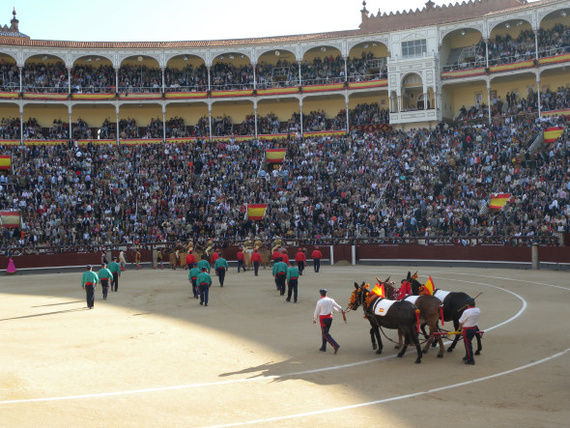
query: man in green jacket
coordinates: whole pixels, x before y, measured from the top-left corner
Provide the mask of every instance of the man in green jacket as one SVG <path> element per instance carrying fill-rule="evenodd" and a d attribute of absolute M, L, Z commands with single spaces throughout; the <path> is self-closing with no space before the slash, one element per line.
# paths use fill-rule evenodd
<path fill-rule="evenodd" d="M 199 290 L 197 280 L 200 270 L 196 265 L 197 264 L 192 264 L 192 265 L 189 271 L 189 280 L 191 284 L 192 288 L 193 295 L 195 299 L 198 299 L 199 295 Z"/>
<path fill-rule="evenodd" d="M 280 293 L 280 295 L 285 295 L 285 284 L 287 272 L 288 267 L 286 263 L 281 260 L 284 260 L 280 257 L 277 257 L 276 261 L 273 266 L 272 272 L 275 279 L 276 286 Z"/>
<path fill-rule="evenodd" d="M 109 264 L 108 268 L 111 272 L 113 277 L 113 284 L 111 288 L 112 291 L 114 286 L 114 292 L 117 292 L 118 288 L 118 284 L 119 278 L 121 274 L 121 269 L 119 264 L 117 261 L 117 257 L 113 257 L 113 261 Z"/>
<path fill-rule="evenodd" d="M 200 270 L 201 272 L 203 266 L 204 267 L 205 267 L 208 273 L 210 272 L 210 264 L 207 259 L 207 257 L 204 253 L 201 257 L 201 260 L 196 264 L 199 266 L 197 266 Z"/>
<path fill-rule="evenodd" d="M 293 294 L 294 302 L 297 303 L 298 293 L 298 279 L 300 274 L 299 270 L 297 266 L 290 266 L 287 271 L 287 275 L 286 280 L 288 287 L 288 293 L 286 301 L 290 303 L 292 294 Z"/>
<path fill-rule="evenodd" d="M 92 265 L 88 265 L 87 270 L 83 273 L 81 283 L 82 288 L 85 289 L 86 293 L 87 307 L 91 310 L 94 306 L 94 300 L 95 288 L 99 282 L 99 278 L 97 274 L 92 269 Z"/>
<path fill-rule="evenodd" d="M 103 263 L 102 267 L 97 274 L 99 278 L 102 287 L 102 291 L 103 299 L 106 301 L 110 282 L 111 283 L 113 276 L 111 271 L 107 268 L 107 264 Z"/>
<path fill-rule="evenodd" d="M 215 261 L 214 268 L 219 280 L 220 286 L 223 287 L 225 278 L 225 275 L 228 268 L 229 267 L 226 259 L 222 257 L 222 253 L 218 251 L 218 256 Z"/>
<path fill-rule="evenodd" d="M 197 278 L 198 283 L 200 292 L 200 305 L 208 306 L 209 289 L 212 284 L 212 279 L 205 266 L 201 266 L 201 271 Z"/>

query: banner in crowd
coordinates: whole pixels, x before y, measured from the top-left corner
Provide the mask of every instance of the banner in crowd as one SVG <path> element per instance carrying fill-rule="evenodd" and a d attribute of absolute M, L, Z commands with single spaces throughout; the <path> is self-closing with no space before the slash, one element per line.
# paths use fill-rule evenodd
<path fill-rule="evenodd" d="M 346 135 L 346 130 L 338 130 L 334 131 L 322 131 L 306 132 L 302 135 L 305 137 L 318 137 L 335 136 L 339 136 Z"/>
<path fill-rule="evenodd" d="M 561 136 L 564 131 L 564 128 L 560 126 L 556 127 L 548 127 L 544 132 L 544 142 L 546 143 L 550 143 L 554 142 Z"/>
<path fill-rule="evenodd" d="M 269 163 L 279 163 L 283 162 L 284 159 L 286 154 L 286 149 L 282 148 L 278 148 L 280 149 L 267 149 L 266 152 L 266 161 Z"/>
<path fill-rule="evenodd" d="M 299 92 L 299 88 L 296 86 L 292 86 L 294 87 L 277 88 L 261 89 L 257 89 L 257 96 L 274 95 L 293 94 Z"/>
<path fill-rule="evenodd" d="M 26 99 L 33 99 L 60 100 L 67 100 L 68 96 L 68 92 L 62 93 L 40 93 L 30 92 L 28 93 L 23 93 L 23 98 Z"/>
<path fill-rule="evenodd" d="M 457 70 L 442 72 L 441 77 L 444 78 L 451 78 L 468 77 L 480 75 L 484 75 L 486 72 L 485 67 L 477 67 L 479 68 L 475 68 L 466 70 Z"/>
<path fill-rule="evenodd" d="M 9 155 L 0 155 L 0 172 L 3 171 L 11 172 L 11 156 Z"/>
<path fill-rule="evenodd" d="M 120 143 L 124 145 L 142 145 L 159 144 L 163 142 L 163 140 L 158 138 L 154 138 L 156 139 L 120 139 Z"/>
<path fill-rule="evenodd" d="M 534 66 L 534 60 L 526 60 L 528 61 L 524 61 L 513 63 L 493 66 L 489 67 L 491 73 L 510 71 L 523 68 L 529 68 Z"/>
<path fill-rule="evenodd" d="M 0 98 L 5 99 L 14 99 L 19 97 L 19 93 L 17 92 L 0 92 Z"/>
<path fill-rule="evenodd" d="M 303 86 L 301 91 L 308 93 L 314 92 L 329 91 L 341 90 L 344 89 L 344 83 L 333 83 L 335 84 L 313 85 Z"/>
<path fill-rule="evenodd" d="M 383 87 L 388 86 L 388 80 L 386 79 L 380 79 L 378 80 L 374 80 L 355 82 L 348 82 L 350 83 L 348 85 L 349 89 L 362 89 L 378 87 Z"/>
<path fill-rule="evenodd" d="M 72 99 L 79 100 L 105 100 L 114 99 L 116 95 L 113 91 L 112 93 L 73 93 L 72 95 Z"/>
<path fill-rule="evenodd" d="M 20 140 L 1 140 L 0 138 L 0 146 L 2 145 L 7 146 L 11 146 L 20 145 Z"/>
<path fill-rule="evenodd" d="M 539 64 L 542 65 L 557 63 L 563 62 L 570 61 L 570 53 L 565 54 L 549 57 L 540 58 L 539 60 Z"/>
<path fill-rule="evenodd" d="M 203 98 L 207 98 L 209 92 L 205 91 L 199 91 L 197 92 L 167 92 L 165 95 L 165 99 L 190 99 Z"/>
<path fill-rule="evenodd" d="M 509 193 L 495 193 L 491 194 L 491 199 L 489 204 L 489 208 L 494 209 L 500 209 L 510 200 L 511 194 Z"/>
<path fill-rule="evenodd" d="M 267 204 L 248 204 L 247 207 L 247 217 L 251 220 L 262 220 L 265 214 L 267 208 Z"/>
<path fill-rule="evenodd" d="M 119 95 L 120 99 L 146 100 L 157 99 L 162 99 L 162 94 L 161 92 L 157 92 L 149 93 L 141 92 L 143 93 L 120 93 Z"/>
<path fill-rule="evenodd" d="M 247 90 L 229 90 L 211 91 L 211 98 L 229 97 L 233 97 L 252 96 L 253 92 L 252 88 Z"/>
<path fill-rule="evenodd" d="M 19 211 L 2 211 L 0 214 L 0 225 L 5 228 L 15 228 L 21 226 L 21 217 Z"/>

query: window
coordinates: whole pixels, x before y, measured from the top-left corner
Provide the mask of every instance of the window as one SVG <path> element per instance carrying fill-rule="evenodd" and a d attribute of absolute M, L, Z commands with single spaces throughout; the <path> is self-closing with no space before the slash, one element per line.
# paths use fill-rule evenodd
<path fill-rule="evenodd" d="M 402 56 L 405 58 L 409 58 L 421 56 L 427 52 L 427 48 L 426 39 L 421 39 L 423 40 L 418 40 L 406 42 L 402 42 Z"/>

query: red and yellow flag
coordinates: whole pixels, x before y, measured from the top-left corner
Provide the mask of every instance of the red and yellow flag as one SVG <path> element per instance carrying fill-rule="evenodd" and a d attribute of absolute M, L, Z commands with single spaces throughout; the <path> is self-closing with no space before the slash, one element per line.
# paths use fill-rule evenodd
<path fill-rule="evenodd" d="M 433 295 L 434 293 L 435 287 L 432 279 L 430 274 L 428 281 L 427 281 L 424 285 L 425 290 L 430 294 L 428 295 Z"/>
<path fill-rule="evenodd" d="M 247 209 L 247 215 L 249 219 L 254 220 L 262 220 L 265 214 L 267 208 L 267 204 L 248 204 Z"/>
<path fill-rule="evenodd" d="M 375 287 L 373 288 L 372 293 L 374 293 L 378 295 L 380 297 L 385 298 L 385 293 L 384 284 L 382 284 L 376 283 Z"/>
<path fill-rule="evenodd" d="M 284 159 L 286 154 L 286 149 L 282 148 L 278 149 L 267 149 L 266 152 L 266 161 L 270 163 L 279 163 L 283 162 Z"/>
<path fill-rule="evenodd" d="M 489 208 L 494 209 L 500 209 L 510 200 L 511 194 L 507 193 L 493 193 L 495 194 L 491 194 L 491 199 L 489 204 Z"/>
<path fill-rule="evenodd" d="M 0 214 L 0 223 L 2 227 L 7 228 L 11 228 L 20 227 L 21 223 L 20 212 L 18 211 L 2 211 Z"/>
<path fill-rule="evenodd" d="M 564 131 L 564 128 L 560 126 L 556 127 L 548 127 L 544 132 L 544 142 L 547 143 L 551 143 L 555 141 L 561 136 Z"/>
<path fill-rule="evenodd" d="M 9 155 L 0 155 L 0 170 L 6 171 L 10 171 L 11 169 L 11 156 Z"/>

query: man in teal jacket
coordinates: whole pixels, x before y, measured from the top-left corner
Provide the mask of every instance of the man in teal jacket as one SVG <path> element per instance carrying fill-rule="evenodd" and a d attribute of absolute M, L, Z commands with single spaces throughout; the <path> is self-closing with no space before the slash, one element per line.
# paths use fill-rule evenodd
<path fill-rule="evenodd" d="M 286 280 L 288 287 L 288 293 L 286 301 L 290 303 L 292 295 L 293 293 L 294 302 L 297 303 L 298 293 L 298 279 L 300 274 L 299 270 L 297 266 L 290 266 L 287 271 L 287 275 Z"/>
<path fill-rule="evenodd" d="M 107 264 L 103 263 L 102 267 L 97 274 L 101 283 L 103 299 L 106 301 L 109 288 L 109 284 L 112 284 L 112 272 L 107 268 Z"/>
<path fill-rule="evenodd" d="M 225 275 L 228 268 L 229 267 L 226 259 L 222 257 L 222 253 L 218 251 L 218 257 L 215 262 L 214 266 L 217 277 L 218 275 L 219 282 L 221 287 L 223 287 L 225 278 Z"/>
<path fill-rule="evenodd" d="M 212 284 L 212 279 L 205 266 L 201 266 L 201 271 L 197 278 L 198 283 L 200 292 L 200 305 L 208 306 L 209 294 L 209 289 Z"/>
<path fill-rule="evenodd" d="M 285 284 L 287 273 L 288 268 L 287 264 L 283 262 L 281 257 L 277 257 L 276 261 L 273 266 L 272 272 L 275 279 L 276 286 L 280 293 L 280 295 L 285 295 Z"/>
<path fill-rule="evenodd" d="M 119 264 L 117 261 L 117 257 L 113 257 L 113 261 L 109 264 L 108 269 L 112 272 L 113 278 L 113 283 L 111 288 L 112 292 L 114 287 L 114 292 L 117 292 L 118 288 L 119 276 L 120 278 L 121 273 L 121 269 Z"/>
<path fill-rule="evenodd" d="M 83 273 L 81 283 L 82 288 L 85 289 L 86 293 L 87 307 L 91 310 L 94 306 L 94 298 L 95 288 L 99 282 L 99 278 L 97 274 L 92 269 L 92 265 L 88 265 L 87 270 Z"/>

